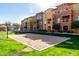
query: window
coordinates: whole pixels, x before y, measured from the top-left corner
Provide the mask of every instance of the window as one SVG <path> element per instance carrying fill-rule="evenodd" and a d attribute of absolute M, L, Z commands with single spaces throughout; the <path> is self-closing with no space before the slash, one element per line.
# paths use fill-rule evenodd
<path fill-rule="evenodd" d="M 68 22 L 69 18 L 69 14 L 68 16 L 63 16 L 63 22 Z"/>
<path fill-rule="evenodd" d="M 48 28 L 51 28 L 51 26 L 48 26 Z"/>
<path fill-rule="evenodd" d="M 63 22 L 68 22 L 68 20 L 69 19 L 65 18 L 64 17 Z"/>
<path fill-rule="evenodd" d="M 62 10 L 60 10 L 60 14 L 61 14 L 65 11 Z"/>
<path fill-rule="evenodd" d="M 39 15 L 38 14 L 37 19 L 42 19 L 42 17 L 43 16 Z"/>
<path fill-rule="evenodd" d="M 77 20 L 79 21 L 79 16 L 77 16 Z"/>
<path fill-rule="evenodd" d="M 41 26 L 42 22 L 42 21 L 40 21 L 39 23 Z"/>
<path fill-rule="evenodd" d="M 57 21 L 57 23 L 60 23 L 60 18 L 58 18 Z"/>
<path fill-rule="evenodd" d="M 48 21 L 48 24 L 50 24 L 50 21 Z"/>
<path fill-rule="evenodd" d="M 51 21 L 51 19 L 48 19 L 48 21 Z"/>
<path fill-rule="evenodd" d="M 48 30 L 51 30 L 51 26 L 48 26 Z"/>
<path fill-rule="evenodd" d="M 67 10 L 68 10 L 68 8 L 64 8 Z"/>
<path fill-rule="evenodd" d="M 69 9 L 67 5 L 64 9 L 65 9 L 65 11 Z"/>
<path fill-rule="evenodd" d="M 54 14 L 50 13 L 46 13 L 46 15 L 50 17 L 51 16 Z"/>
<path fill-rule="evenodd" d="M 51 20 L 51 19 L 47 19 L 48 23 L 49 25 Z"/>
<path fill-rule="evenodd" d="M 79 10 L 79 4 L 77 5 L 76 5 L 74 9 L 77 10 Z"/>

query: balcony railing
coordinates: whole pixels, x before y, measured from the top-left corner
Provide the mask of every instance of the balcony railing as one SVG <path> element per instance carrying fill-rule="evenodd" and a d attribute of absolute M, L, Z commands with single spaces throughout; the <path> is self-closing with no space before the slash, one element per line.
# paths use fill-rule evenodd
<path fill-rule="evenodd" d="M 59 17 L 63 15 L 72 14 L 72 10 L 66 10 L 64 11 L 60 12 L 62 13 L 58 12 L 60 13 L 55 13 L 55 17 Z"/>
<path fill-rule="evenodd" d="M 72 10 L 66 10 L 62 13 L 60 14 L 72 14 Z"/>

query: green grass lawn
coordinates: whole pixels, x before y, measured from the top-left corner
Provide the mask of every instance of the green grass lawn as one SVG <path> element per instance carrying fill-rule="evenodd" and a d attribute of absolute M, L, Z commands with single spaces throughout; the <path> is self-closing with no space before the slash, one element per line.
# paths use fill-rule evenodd
<path fill-rule="evenodd" d="M 71 39 L 62 43 L 55 46 L 47 49 L 40 52 L 38 51 L 26 52 L 22 52 L 21 55 L 28 55 L 29 57 L 29 55 L 33 56 L 31 55 L 35 56 L 33 55 L 42 56 L 79 56 L 79 37 L 71 37 Z"/>
<path fill-rule="evenodd" d="M 34 50 L 30 52 L 24 52 L 21 50 L 27 46 L 23 45 L 22 44 L 17 42 L 10 38 L 7 39 L 6 37 L 6 33 L 0 33 L 0 56 L 3 56 L 1 55 L 5 56 L 8 55 L 6 56 L 11 56 L 9 55 L 13 56 L 17 55 L 22 56 L 79 56 L 79 36 L 69 36 L 71 39 L 62 43 L 57 45 L 53 47 L 51 47 L 47 49 L 42 51 L 38 51 Z M 11 34 L 15 34 L 13 33 L 8 33 Z M 67 34 L 66 37 L 68 37 Z M 64 36 L 65 36 L 65 35 L 64 34 Z"/>
<path fill-rule="evenodd" d="M 18 55 L 23 48 L 25 48 L 25 45 L 21 45 L 23 44 L 17 42 L 12 39 L 8 38 L 7 40 L 6 36 L 6 32 L 3 33 L 2 31 L 0 34 L 0 56 L 8 56 L 12 55 L 10 56 L 14 55 Z M 13 34 L 15 33 L 10 33 L 9 31 L 9 34 Z"/>

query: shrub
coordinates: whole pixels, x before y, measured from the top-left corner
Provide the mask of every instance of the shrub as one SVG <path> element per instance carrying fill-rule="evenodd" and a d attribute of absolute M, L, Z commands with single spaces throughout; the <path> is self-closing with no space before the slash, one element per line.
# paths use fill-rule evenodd
<path fill-rule="evenodd" d="M 60 24 L 58 23 L 54 23 L 53 26 L 54 29 L 59 30 L 60 28 Z"/>
<path fill-rule="evenodd" d="M 79 28 L 79 21 L 73 21 L 71 24 L 71 28 L 75 29 L 73 28 Z"/>

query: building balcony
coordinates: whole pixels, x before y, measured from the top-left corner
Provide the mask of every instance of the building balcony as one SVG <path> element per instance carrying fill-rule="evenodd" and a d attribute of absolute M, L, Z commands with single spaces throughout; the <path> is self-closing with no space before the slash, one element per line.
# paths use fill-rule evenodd
<path fill-rule="evenodd" d="M 50 24 L 50 21 L 46 22 L 49 24 Z"/>
<path fill-rule="evenodd" d="M 72 14 L 72 10 L 66 10 L 55 14 L 54 16 L 57 17 L 59 17 L 67 15 L 71 15 Z"/>
<path fill-rule="evenodd" d="M 72 14 L 72 10 L 66 10 L 60 14 L 63 16 L 64 15 L 68 15 Z"/>
<path fill-rule="evenodd" d="M 63 25 L 70 25 L 71 23 L 71 21 L 65 22 L 61 21 L 60 24 Z"/>

